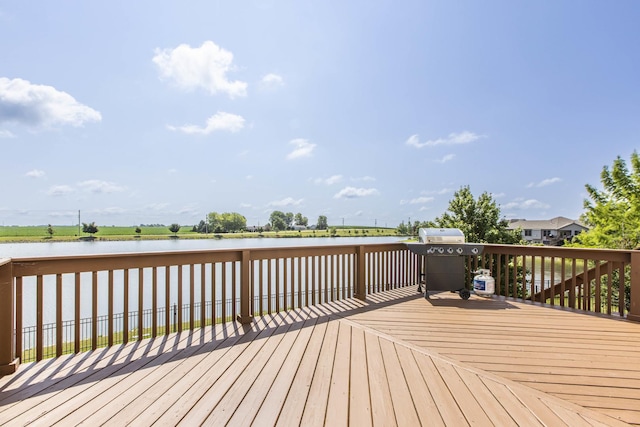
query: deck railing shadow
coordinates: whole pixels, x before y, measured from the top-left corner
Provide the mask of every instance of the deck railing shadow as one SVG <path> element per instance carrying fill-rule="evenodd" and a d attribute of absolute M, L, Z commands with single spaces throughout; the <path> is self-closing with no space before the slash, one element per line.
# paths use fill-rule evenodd
<path fill-rule="evenodd" d="M 313 306 L 305 307 L 299 310 L 275 313 L 255 318 L 251 323 L 230 322 L 148 339 L 110 348 L 101 348 L 94 351 L 66 356 L 60 359 L 49 359 L 42 362 L 24 365 L 18 374 L 12 377 L 0 391 L 0 407 L 18 402 L 27 394 L 32 397 L 42 396 L 74 387 L 83 386 L 107 377 L 116 377 L 129 374 L 137 370 L 152 369 L 164 363 L 176 363 L 188 358 L 214 351 L 223 350 L 232 346 L 285 333 L 291 329 L 302 329 L 314 326 L 319 323 L 391 306 L 422 297 L 417 294 L 408 295 L 389 291 L 365 301 L 351 299 Z M 23 375 L 40 379 L 35 383 L 25 383 L 14 389 L 5 391 L 18 382 Z M 33 375 L 33 369 L 38 371 L 40 375 Z M 80 372 L 77 370 L 86 365 L 85 369 Z M 138 353 L 143 353 L 139 358 L 134 356 Z M 73 367 L 67 371 L 66 366 Z M 98 360 L 100 366 L 95 365 Z"/>
<path fill-rule="evenodd" d="M 429 299 L 426 299 L 427 303 L 434 307 L 446 307 L 463 309 L 468 310 L 499 310 L 520 309 L 520 308 L 504 299 L 481 297 L 472 298 L 465 300 L 458 298 L 445 298 L 439 297 L 437 293 L 436 295 L 431 295 Z"/>

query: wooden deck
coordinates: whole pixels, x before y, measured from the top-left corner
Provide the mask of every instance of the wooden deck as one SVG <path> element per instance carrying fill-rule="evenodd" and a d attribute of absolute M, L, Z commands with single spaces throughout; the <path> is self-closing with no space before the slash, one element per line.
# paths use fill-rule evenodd
<path fill-rule="evenodd" d="M 436 294 L 429 301 L 416 295 L 414 287 L 371 296 L 367 301 L 349 300 L 258 318 L 247 327 L 232 323 L 130 344 L 21 366 L 17 374 L 0 378 L 0 425 L 183 425 L 396 425 L 504 425 L 595 426 L 640 423 L 640 367 L 636 356 L 640 347 L 640 324 L 523 303 L 474 297 L 467 302 L 450 293 Z"/>

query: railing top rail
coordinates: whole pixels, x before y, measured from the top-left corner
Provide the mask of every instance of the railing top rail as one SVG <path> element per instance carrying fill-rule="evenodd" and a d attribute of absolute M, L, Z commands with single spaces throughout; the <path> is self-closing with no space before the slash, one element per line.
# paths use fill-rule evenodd
<path fill-rule="evenodd" d="M 511 245 L 485 244 L 485 253 L 490 252 L 496 254 L 536 256 L 573 258 L 578 259 L 598 259 L 607 261 L 630 262 L 632 250 L 589 248 L 559 247 L 522 245 Z"/>
<path fill-rule="evenodd" d="M 2 266 L 8 264 L 12 262 L 12 259 L 10 258 L 0 258 L 0 266 Z"/>
<path fill-rule="evenodd" d="M 80 255 L 25 257 L 11 259 L 14 277 L 19 277 L 49 274 L 57 274 L 138 268 L 184 265 L 204 263 L 241 261 L 243 251 L 250 251 L 252 260 L 320 255 L 349 254 L 356 253 L 358 246 L 365 246 L 365 252 L 374 252 L 380 250 L 401 249 L 405 247 L 403 243 L 388 243 L 368 244 L 329 245 L 258 248 L 238 248 L 197 250 L 120 253 Z"/>

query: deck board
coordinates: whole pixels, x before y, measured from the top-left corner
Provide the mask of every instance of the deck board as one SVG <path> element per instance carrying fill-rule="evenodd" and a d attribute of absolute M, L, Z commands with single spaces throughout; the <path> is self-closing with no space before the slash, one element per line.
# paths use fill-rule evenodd
<path fill-rule="evenodd" d="M 399 304 L 382 304 L 375 310 L 364 310 L 345 316 L 349 320 L 423 349 L 550 394 L 608 415 L 617 414 L 616 419 L 635 424 L 640 422 L 640 367 L 636 356 L 640 348 L 640 324 L 594 314 L 585 314 L 569 309 L 543 307 L 539 304 L 496 298 L 473 297 L 464 302 L 454 294 L 444 292 L 431 296 L 430 301 L 423 298 L 406 298 Z"/>
<path fill-rule="evenodd" d="M 337 426 L 347 425 L 348 420 L 349 400 L 350 364 L 351 350 L 351 325 L 341 322 L 339 326 L 338 336 L 334 358 L 334 363 L 332 371 L 331 380 L 327 405 L 328 409 L 325 418 L 326 425 Z"/>
<path fill-rule="evenodd" d="M 296 363 L 292 363 L 295 359 L 299 360 L 292 382 L 279 414 L 278 420 L 278 424 L 283 425 L 298 425 L 303 415 L 304 406 L 308 396 L 309 388 L 313 375 L 325 330 L 325 321 L 319 326 L 315 323 L 302 330 L 300 335 L 299 352 L 292 355 L 288 364 L 285 368 L 293 371 L 296 367 Z M 304 351 L 300 353 L 305 342 L 306 344 Z"/>
<path fill-rule="evenodd" d="M 429 420 L 429 425 L 434 426 L 445 425 L 441 417 L 438 409 L 438 405 L 433 398 L 427 382 L 423 378 L 412 350 L 404 346 L 395 346 L 398 358 L 417 414 L 420 420 Z"/>
<path fill-rule="evenodd" d="M 413 398 L 401 367 L 394 343 L 390 340 L 380 340 L 380 345 L 389 383 L 389 387 L 397 421 L 399 426 L 412 425 L 420 425 L 419 416 L 415 407 L 415 402 Z"/>
<path fill-rule="evenodd" d="M 371 334 L 365 334 L 365 340 L 367 351 L 366 359 L 369 372 L 369 376 L 370 398 L 372 410 L 372 421 L 374 426 L 393 426 L 397 424 L 391 399 L 387 376 L 382 355 L 378 336 Z"/>
<path fill-rule="evenodd" d="M 309 426 L 323 425 L 326 417 L 327 404 L 332 375 L 334 358 L 338 335 L 339 322 L 329 322 L 324 333 L 321 349 L 320 349 L 316 366 L 303 412 L 302 425 Z"/>
<path fill-rule="evenodd" d="M 5 425 L 141 425 L 375 425 L 525 425 L 613 426 L 640 423 L 640 369 L 632 357 L 640 347 L 640 325 L 522 302 L 473 297 L 465 302 L 445 292 L 427 301 L 408 288 L 371 295 L 365 303 L 352 299 L 260 317 L 247 327 L 234 322 L 22 366 L 16 375 L 0 378 L 0 424 Z"/>

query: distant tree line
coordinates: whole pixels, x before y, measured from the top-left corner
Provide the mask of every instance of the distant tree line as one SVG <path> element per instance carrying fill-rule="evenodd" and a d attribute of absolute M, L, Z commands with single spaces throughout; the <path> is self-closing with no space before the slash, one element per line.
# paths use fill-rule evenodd
<path fill-rule="evenodd" d="M 192 231 L 200 233 L 225 233 L 242 232 L 248 230 L 246 217 L 236 212 L 227 212 L 223 213 L 211 212 L 207 215 L 206 220 L 202 220 L 197 224 L 193 226 Z M 308 227 L 309 223 L 308 218 L 301 213 L 297 213 L 277 211 L 273 211 L 270 216 L 269 222 L 262 227 L 252 228 L 251 231 L 279 231 L 296 229 L 294 227 Z M 318 219 L 316 229 L 323 230 L 328 229 L 327 216 L 321 215 Z"/>
<path fill-rule="evenodd" d="M 247 230 L 247 222 L 246 217 L 239 213 L 235 212 L 227 212 L 221 213 L 215 212 L 211 212 L 206 215 L 206 220 L 202 220 L 197 224 L 192 227 L 191 231 L 199 233 L 226 233 L 243 232 Z M 262 227 L 255 229 L 252 226 L 252 231 L 276 231 L 291 230 L 297 227 L 309 227 L 309 219 L 300 212 L 295 214 L 291 212 L 273 211 L 270 216 L 269 222 Z M 326 215 L 319 215 L 315 229 L 320 230 L 325 230 L 329 229 Z M 83 223 L 82 231 L 85 233 L 94 234 L 98 232 L 98 227 L 93 223 Z M 162 224 L 141 224 L 135 228 L 135 233 L 139 235 L 143 232 L 140 227 L 167 227 Z M 181 227 L 178 223 L 174 223 L 167 226 L 170 232 L 177 234 Z M 51 236 L 54 232 L 51 228 L 47 231 Z"/>

